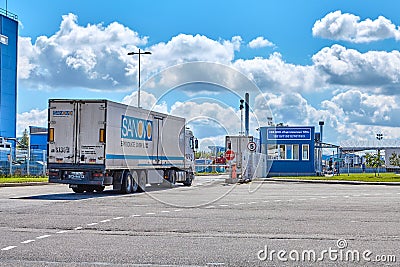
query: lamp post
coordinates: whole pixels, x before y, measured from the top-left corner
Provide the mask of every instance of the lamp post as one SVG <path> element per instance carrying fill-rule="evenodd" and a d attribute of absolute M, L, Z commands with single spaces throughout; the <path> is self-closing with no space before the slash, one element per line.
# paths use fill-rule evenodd
<path fill-rule="evenodd" d="M 141 51 L 139 48 L 139 52 L 130 52 L 126 55 L 138 55 L 138 108 L 140 108 L 140 56 L 143 55 L 149 55 L 152 53 L 148 51 Z"/>
<path fill-rule="evenodd" d="M 381 133 L 377 133 L 376 136 L 377 139 L 379 144 L 377 152 L 378 152 L 378 156 L 377 154 L 378 160 L 378 175 L 379 177 L 379 173 L 380 159 L 381 161 L 380 157 L 380 153 L 381 143 L 380 143 L 383 138 L 383 134 Z"/>

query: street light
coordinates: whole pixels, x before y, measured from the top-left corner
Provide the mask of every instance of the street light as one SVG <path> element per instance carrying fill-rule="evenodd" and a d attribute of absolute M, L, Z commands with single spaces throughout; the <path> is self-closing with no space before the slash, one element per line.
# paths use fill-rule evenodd
<path fill-rule="evenodd" d="M 141 51 L 139 48 L 139 52 L 130 52 L 126 55 L 138 55 L 138 108 L 140 108 L 140 56 L 143 55 L 149 55 L 152 53 L 148 51 Z"/>

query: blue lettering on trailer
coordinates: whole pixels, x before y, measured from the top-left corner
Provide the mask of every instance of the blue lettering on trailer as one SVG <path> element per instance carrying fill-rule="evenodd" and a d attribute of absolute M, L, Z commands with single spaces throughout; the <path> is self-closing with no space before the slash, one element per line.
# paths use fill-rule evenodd
<path fill-rule="evenodd" d="M 133 117 L 122 115 L 121 124 L 121 138 L 131 139 L 138 140 L 152 141 L 152 130 L 153 128 L 152 121 L 148 120 L 141 119 Z"/>
<path fill-rule="evenodd" d="M 73 111 L 58 110 L 54 110 L 53 112 L 53 116 L 56 117 L 68 117 L 73 115 Z"/>

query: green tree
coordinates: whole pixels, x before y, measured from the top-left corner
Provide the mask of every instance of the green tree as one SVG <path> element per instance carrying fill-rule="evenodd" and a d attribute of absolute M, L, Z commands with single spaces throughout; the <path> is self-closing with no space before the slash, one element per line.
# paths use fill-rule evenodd
<path fill-rule="evenodd" d="M 400 155 L 398 155 L 394 152 L 393 152 L 389 159 L 390 164 L 394 166 L 400 167 Z"/>
<path fill-rule="evenodd" d="M 23 135 L 18 145 L 18 148 L 28 148 L 29 144 L 29 136 L 28 131 L 26 128 L 23 133 Z"/>
<path fill-rule="evenodd" d="M 377 154 L 366 153 L 366 164 L 369 168 L 370 167 L 374 168 L 375 175 L 376 177 L 377 172 L 377 168 L 379 171 L 379 166 L 380 168 L 383 164 L 384 163 L 381 157 L 379 149 Z M 379 177 L 379 173 L 378 171 L 378 175 Z"/>

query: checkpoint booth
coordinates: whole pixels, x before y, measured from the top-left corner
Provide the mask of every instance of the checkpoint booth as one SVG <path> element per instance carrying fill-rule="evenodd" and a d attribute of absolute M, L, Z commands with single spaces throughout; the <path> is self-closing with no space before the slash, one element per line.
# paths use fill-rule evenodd
<path fill-rule="evenodd" d="M 260 127 L 260 152 L 266 155 L 267 161 L 267 177 L 276 176 L 311 176 L 316 175 L 315 168 L 315 127 L 311 126 L 299 126 L 291 127 L 287 126 L 279 127 L 272 127 Z"/>

